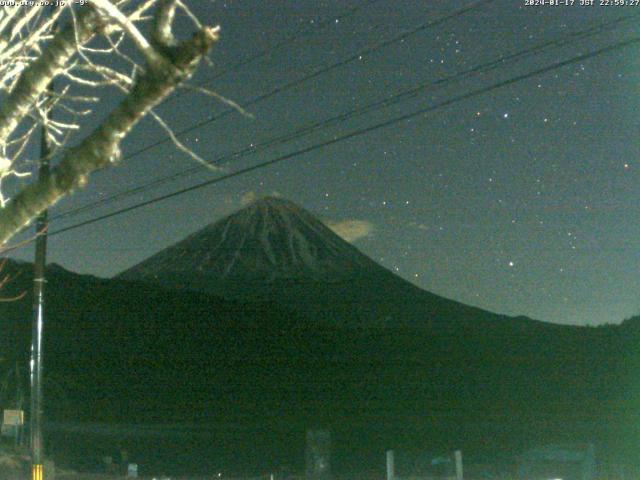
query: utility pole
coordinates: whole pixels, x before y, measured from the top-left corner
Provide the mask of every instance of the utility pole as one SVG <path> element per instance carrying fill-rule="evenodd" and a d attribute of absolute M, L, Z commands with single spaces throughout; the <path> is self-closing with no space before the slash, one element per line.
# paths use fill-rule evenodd
<path fill-rule="evenodd" d="M 31 389 L 30 410 L 30 440 L 32 475 L 32 480 L 44 480 L 44 461 L 42 431 L 42 416 L 43 412 L 42 399 L 42 378 L 44 310 L 45 276 L 48 218 L 48 211 L 44 210 L 37 218 L 34 269 L 34 287 L 32 333 L 30 369 Z M 38 178 L 49 175 L 51 150 L 47 136 L 47 121 L 49 117 L 47 101 L 45 101 L 41 137 L 40 159 L 38 171 Z M 50 101 L 53 91 L 53 86 L 51 83 L 46 94 Z"/>
<path fill-rule="evenodd" d="M 18 359 L 16 359 L 15 364 L 16 397 L 15 409 L 23 413 L 24 410 L 23 399 L 24 401 L 22 385 L 20 374 L 20 363 Z M 17 447 L 23 444 L 24 440 L 24 424 L 16 427 L 15 440 L 15 446 Z"/>

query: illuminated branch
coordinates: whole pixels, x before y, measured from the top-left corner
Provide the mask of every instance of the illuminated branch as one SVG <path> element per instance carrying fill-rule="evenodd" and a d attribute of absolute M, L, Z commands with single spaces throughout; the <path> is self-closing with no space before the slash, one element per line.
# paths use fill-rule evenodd
<path fill-rule="evenodd" d="M 23 120 L 46 125 L 51 145 L 60 147 L 64 145 L 72 133 L 79 130 L 78 115 L 88 116 L 92 110 L 68 106 L 70 102 L 94 103 L 99 96 L 73 95 L 68 85 L 78 85 L 97 90 L 114 86 L 125 93 L 124 98 L 95 129 L 74 147 L 64 151 L 49 174 L 32 182 L 7 201 L 0 195 L 0 245 L 6 242 L 41 212 L 78 187 L 84 186 L 90 174 L 119 160 L 121 142 L 138 122 L 156 106 L 191 76 L 218 38 L 218 28 L 201 25 L 182 1 L 173 0 L 148 0 L 129 13 L 120 10 L 129 2 L 109 0 L 91 0 L 92 9 L 85 7 L 78 13 L 70 8 L 71 22 L 57 33 L 52 30 L 50 21 L 33 14 L 26 24 L 18 25 L 18 14 L 10 6 L 0 11 L 0 39 L 7 39 L 2 33 L 26 28 L 22 50 L 25 54 L 23 60 L 3 63 L 0 53 L 0 78 L 11 76 L 16 69 L 22 72 L 7 89 L 7 96 L 0 106 L 0 181 L 8 174 L 19 175 L 14 166 L 34 130 L 23 125 Z M 183 9 L 196 25 L 196 33 L 189 39 L 178 43 L 171 30 L 177 8 Z M 48 86 L 57 76 L 66 79 L 65 89 L 47 101 L 43 100 Z M 119 50 L 125 36 L 145 60 L 139 64 Z M 151 31 L 148 41 L 136 24 L 141 21 L 155 5 Z M 126 72 L 98 60 L 115 56 L 129 64 L 131 71 Z M 100 34 L 108 41 L 107 48 L 90 46 L 89 41 Z M 203 161 L 175 139 L 176 146 L 196 160 Z M 34 42 L 32 31 L 41 31 L 40 42 Z M 54 107 L 65 117 L 47 115 Z M 172 132 L 166 123 L 156 117 L 166 131 Z"/>

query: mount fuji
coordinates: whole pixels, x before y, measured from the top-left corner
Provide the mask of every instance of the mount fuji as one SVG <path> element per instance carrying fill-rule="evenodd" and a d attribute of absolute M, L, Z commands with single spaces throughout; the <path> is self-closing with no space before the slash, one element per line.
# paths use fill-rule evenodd
<path fill-rule="evenodd" d="M 47 271 L 46 303 L 47 413 L 52 419 L 94 422 L 185 422 L 199 427 L 207 422 L 229 433 L 225 436 L 212 435 L 208 452 L 194 452 L 194 458 L 214 462 L 221 451 L 233 452 L 229 465 L 237 461 L 236 451 L 244 451 L 247 458 L 273 458 L 284 454 L 296 458 L 294 435 L 316 424 L 337 431 L 336 454 L 351 458 L 354 451 L 363 452 L 355 464 L 374 462 L 389 444 L 411 448 L 424 439 L 445 449 L 459 445 L 471 451 L 491 450 L 537 442 L 598 440 L 615 450 L 638 444 L 633 422 L 638 412 L 640 317 L 617 325 L 594 328 L 561 325 L 495 314 L 426 292 L 386 270 L 334 233 L 310 213 L 288 201 L 267 197 L 205 228 L 110 280 L 80 275 L 53 264 Z M 29 363 L 31 295 L 17 302 L 0 302 L 0 366 Z M 8 260 L 2 273 L 13 279 L 1 293 L 9 299 L 31 289 L 33 266 Z M 84 448 L 82 441 L 70 442 L 62 434 L 54 444 Z M 253 447 L 258 436 L 265 441 L 259 453 Z M 154 452 L 159 442 L 150 436 L 148 450 Z M 237 425 L 247 425 L 247 434 L 238 433 Z M 173 452 L 190 450 L 181 443 Z M 131 437 L 131 449 L 140 443 Z"/>
<path fill-rule="evenodd" d="M 220 297 L 240 305 L 257 301 L 266 307 L 260 314 L 259 348 L 268 344 L 271 351 L 283 352 L 282 365 L 299 364 L 302 372 L 270 374 L 268 378 L 296 378 L 300 385 L 317 373 L 322 378 L 304 398 L 318 404 L 328 416 L 340 411 L 395 412 L 391 415 L 421 414 L 430 409 L 509 412 L 506 416 L 530 415 L 534 412 L 562 411 L 562 428 L 581 429 L 570 418 L 578 410 L 587 415 L 599 415 L 613 404 L 630 406 L 618 393 L 634 391 L 629 382 L 631 369 L 640 363 L 632 342 L 638 338 L 634 321 L 622 327 L 587 328 L 542 322 L 525 317 L 509 317 L 460 303 L 420 289 L 384 268 L 337 235 L 306 210 L 289 201 L 266 197 L 203 229 L 124 272 L 115 280 L 129 282 L 133 291 L 141 284 Z M 254 332 L 255 327 L 231 319 L 238 331 Z M 234 342 L 242 345 L 241 334 L 233 334 Z M 218 312 L 212 311 L 207 314 L 214 320 Z M 277 331 L 281 340 L 270 340 Z M 550 438 L 557 438 L 558 432 L 548 433 Z"/>
<path fill-rule="evenodd" d="M 506 318 L 429 293 L 402 279 L 375 262 L 336 234 L 312 214 L 290 201 L 268 196 L 198 231 L 120 274 L 117 279 L 157 284 L 167 288 L 194 290 L 233 299 L 274 301 L 323 319 L 349 324 L 386 325 L 420 325 L 439 319 Z"/>
<path fill-rule="evenodd" d="M 304 209 L 289 201 L 273 197 L 268 197 L 257 201 L 237 212 L 191 235 L 173 246 L 162 251 L 121 274 L 122 279 L 155 279 L 163 283 L 171 276 L 181 276 L 184 283 L 195 274 L 221 281 L 270 283 L 278 280 L 335 281 L 372 269 L 380 267 L 334 233 L 320 221 Z"/>

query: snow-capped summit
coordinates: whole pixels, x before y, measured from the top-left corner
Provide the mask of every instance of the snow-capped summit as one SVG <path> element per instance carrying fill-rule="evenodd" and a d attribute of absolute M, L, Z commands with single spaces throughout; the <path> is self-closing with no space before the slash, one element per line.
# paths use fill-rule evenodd
<path fill-rule="evenodd" d="M 258 200 L 237 212 L 192 234 L 183 240 L 122 273 L 119 278 L 130 280 L 151 280 L 171 286 L 179 285 L 201 287 L 204 280 L 209 284 L 233 282 L 267 283 L 279 280 L 292 281 L 341 281 L 347 277 L 380 267 L 350 244 L 341 238 L 306 210 L 290 201 L 275 197 L 267 197 Z"/>

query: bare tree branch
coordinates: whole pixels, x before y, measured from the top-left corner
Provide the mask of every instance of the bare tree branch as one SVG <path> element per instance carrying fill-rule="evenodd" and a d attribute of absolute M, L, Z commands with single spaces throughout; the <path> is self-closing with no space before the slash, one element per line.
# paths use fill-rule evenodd
<path fill-rule="evenodd" d="M 215 91 L 198 86 L 193 86 L 185 83 L 182 87 L 187 90 L 193 91 L 209 96 L 234 109 L 239 113 L 248 118 L 253 119 L 256 117 L 250 112 L 249 112 L 236 102 L 215 92 Z"/>
<path fill-rule="evenodd" d="M 0 212 L 0 244 L 4 243 L 38 214 L 77 187 L 85 185 L 89 174 L 96 170 L 118 161 L 120 154 L 120 142 L 140 119 L 165 98 L 180 84 L 191 76 L 202 58 L 206 56 L 218 36 L 219 28 L 203 27 L 190 39 L 175 46 L 167 45 L 156 55 L 148 56 L 144 71 L 131 88 L 130 92 L 99 126 L 77 146 L 67 151 L 58 164 L 51 170 L 50 175 L 43 177 L 26 187 L 12 199 Z M 53 71 L 52 66 L 44 64 L 41 68 L 47 72 Z M 168 13 L 166 9 L 160 9 L 159 18 Z M 156 32 L 155 38 L 163 37 Z M 89 24 L 86 31 L 92 32 Z M 3 124 L 0 120 L 0 133 Z M 157 21 L 156 25 L 163 24 Z M 58 74 L 64 69 L 60 68 Z"/>
<path fill-rule="evenodd" d="M 177 4 L 176 0 L 160 0 L 160 4 L 154 16 L 154 21 L 152 37 L 151 37 L 155 44 L 161 47 L 171 47 L 177 44 L 172 32 L 172 26 Z"/>
<path fill-rule="evenodd" d="M 4 143 L 31 109 L 38 99 L 46 90 L 53 79 L 65 70 L 66 65 L 77 50 L 77 40 L 82 43 L 89 41 L 96 31 L 97 19 L 92 11 L 85 9 L 81 14 L 76 27 L 68 25 L 57 34 L 46 46 L 39 57 L 24 70 L 8 98 L 0 106 L 0 143 Z"/>
<path fill-rule="evenodd" d="M 115 21 L 130 37 L 136 46 L 144 56 L 147 63 L 150 64 L 161 62 L 161 58 L 144 36 L 137 28 L 134 23 L 127 18 L 110 0 L 92 0 L 93 5 L 106 15 Z"/>
<path fill-rule="evenodd" d="M 165 131 L 176 147 L 204 167 L 214 172 L 219 172 L 225 169 L 214 165 L 208 162 L 186 146 L 180 141 L 166 122 L 157 114 L 151 109 L 150 114 Z"/>
<path fill-rule="evenodd" d="M 120 142 L 145 115 L 150 114 L 170 136 L 177 148 L 204 165 L 208 163 L 178 140 L 171 127 L 151 109 L 189 79 L 202 60 L 207 61 L 207 55 L 218 35 L 218 28 L 203 26 L 183 0 L 89 0 L 89 7 L 75 8 L 70 1 L 65 8 L 48 9 L 44 7 L 0 6 L 0 247 L 41 212 L 75 189 L 85 185 L 90 173 L 120 160 Z M 8 200 L 2 190 L 2 179 L 27 175 L 32 162 L 24 157 L 39 126 L 45 126 L 49 142 L 56 147 L 50 155 L 53 166 L 49 172 L 26 186 Z M 72 148 L 66 146 L 73 136 L 86 134 L 80 126 L 90 119 L 95 105 L 113 86 L 125 95 L 106 118 Z M 172 32 L 177 10 L 183 11 L 197 32 L 190 39 L 178 43 Z M 210 90 L 196 89 L 200 93 L 216 98 L 249 115 L 235 103 Z M 139 26 L 148 20 L 151 31 L 145 36 Z M 69 21 L 60 31 L 55 26 L 62 16 Z M 59 92 L 50 94 L 48 88 L 55 78 Z M 134 53 L 126 46 L 133 45 Z"/>

